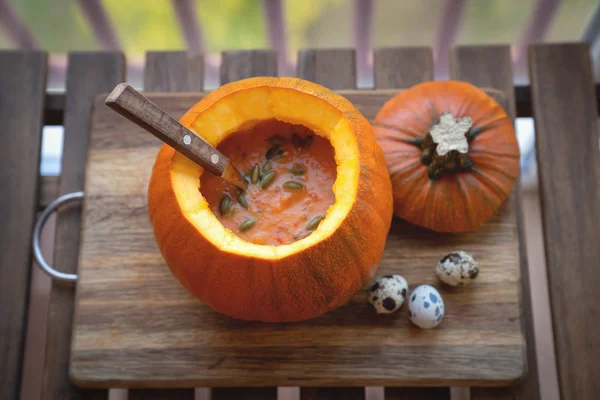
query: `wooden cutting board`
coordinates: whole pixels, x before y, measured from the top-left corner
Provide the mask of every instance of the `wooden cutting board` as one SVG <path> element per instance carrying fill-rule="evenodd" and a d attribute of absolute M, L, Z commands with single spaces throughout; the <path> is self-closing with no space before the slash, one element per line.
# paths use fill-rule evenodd
<path fill-rule="evenodd" d="M 378 275 L 402 274 L 412 287 L 426 282 L 439 288 L 446 305 L 446 315 L 440 326 L 432 330 L 420 330 L 409 323 L 406 306 L 393 316 L 378 316 L 366 305 L 366 291 L 361 292 L 348 304 L 322 317 L 299 323 L 260 323 L 235 320 L 214 312 L 189 294 L 170 273 L 155 244 L 147 214 L 147 185 L 160 142 L 105 106 L 103 95 L 95 101 L 85 191 L 84 213 L 70 373 L 77 385 L 94 387 L 313 386 L 428 385 L 508 385 L 521 378 L 525 370 L 525 347 L 521 321 L 519 250 L 515 199 L 511 198 L 481 230 L 466 234 L 437 234 L 394 219 Z M 452 288 L 439 283 L 433 271 L 437 260 L 451 250 L 472 251 L 480 263 L 480 274 L 472 287 Z M 397 91 L 346 91 L 341 93 L 350 99 L 371 121 L 383 103 Z M 200 98 L 201 94 L 148 94 L 150 98 L 171 115 L 179 117 Z"/>

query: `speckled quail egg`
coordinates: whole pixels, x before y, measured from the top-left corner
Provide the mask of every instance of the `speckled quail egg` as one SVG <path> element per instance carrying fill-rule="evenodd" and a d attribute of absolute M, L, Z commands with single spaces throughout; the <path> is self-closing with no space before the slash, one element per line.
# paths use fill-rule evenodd
<path fill-rule="evenodd" d="M 408 312 L 410 320 L 416 325 L 421 328 L 428 329 L 437 326 L 441 321 L 444 315 L 444 302 L 439 292 L 433 287 L 429 285 L 420 285 L 413 290 L 410 297 L 408 305 Z"/>
<path fill-rule="evenodd" d="M 388 275 L 377 279 L 370 289 L 368 295 L 368 300 L 370 304 L 372 304 L 378 314 L 390 314 L 398 310 L 402 305 L 406 298 L 408 290 L 408 285 L 406 280 L 400 275 Z"/>
<path fill-rule="evenodd" d="M 476 278 L 479 272 L 478 267 L 478 263 L 472 255 L 463 251 L 453 251 L 442 258 L 438 261 L 436 269 L 436 275 L 445 283 L 452 286 L 461 286 L 466 285 Z"/>

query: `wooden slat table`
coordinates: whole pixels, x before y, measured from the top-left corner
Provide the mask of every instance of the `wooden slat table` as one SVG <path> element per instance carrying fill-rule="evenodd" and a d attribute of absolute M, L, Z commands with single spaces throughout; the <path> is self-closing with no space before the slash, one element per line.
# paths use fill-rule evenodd
<path fill-rule="evenodd" d="M 333 49 L 331 50 L 306 50 L 299 53 L 297 69 L 297 76 L 304 79 L 312 81 L 333 89 L 356 89 L 356 70 L 355 51 L 348 49 Z M 351 400 L 364 398 L 364 387 L 326 387 L 324 388 L 301 388 L 301 400 L 315 399 L 328 399 L 337 397 Z"/>
<path fill-rule="evenodd" d="M 222 63 L 220 69 L 221 85 L 242 79 L 258 76 L 277 76 L 277 55 L 274 51 L 266 50 L 257 50 L 253 51 L 231 51 L 223 53 L 222 58 Z M 277 398 L 277 388 L 272 386 L 270 387 L 230 387 L 216 388 L 212 389 L 212 399 L 217 400 L 252 399 L 263 399 L 265 400 Z"/>
<path fill-rule="evenodd" d="M 489 87 L 500 90 L 505 95 L 507 112 L 512 119 L 516 119 L 516 108 L 513 81 L 512 62 L 509 46 L 475 46 L 471 47 L 459 47 L 452 50 L 450 62 L 451 75 L 453 79 L 466 81 L 481 87 Z M 527 345 L 527 360 L 536 360 L 535 342 L 533 326 L 533 316 L 530 292 L 529 275 L 521 210 L 521 187 L 517 184 L 512 200 L 517 213 L 517 220 L 519 224 L 520 261 L 521 267 L 520 271 L 522 287 L 522 300 L 523 322 Z M 534 400 L 540 398 L 538 380 L 537 363 L 529 361 L 527 379 L 515 388 L 522 398 Z M 506 395 L 505 390 L 474 388 L 471 391 L 471 399 L 485 399 L 498 393 L 502 393 L 502 399 Z"/>
<path fill-rule="evenodd" d="M 220 78 L 222 84 L 245 78 L 259 76 L 277 76 L 277 56 L 275 52 L 271 50 L 252 50 L 248 51 L 228 51 L 223 53 L 220 71 Z"/>
<path fill-rule="evenodd" d="M 433 55 L 430 48 L 385 48 L 374 52 L 374 81 L 376 89 L 394 89 L 410 87 L 423 82 L 433 80 Z M 386 399 L 430 399 L 435 400 L 450 399 L 450 391 L 449 387 L 431 388 L 419 388 L 389 387 L 385 389 Z"/>
<path fill-rule="evenodd" d="M 594 82 L 587 44 L 532 46 L 529 55 L 537 139 L 536 145 L 539 169 L 546 261 L 548 273 L 556 353 L 561 396 L 566 399 L 591 399 L 600 397 L 600 370 L 596 363 L 600 356 L 600 304 L 596 297 L 600 283 L 600 164 L 597 105 L 593 87 Z"/>
<path fill-rule="evenodd" d="M 148 52 L 146 56 L 146 64 L 144 78 L 144 90 L 148 92 L 198 92 L 203 90 L 203 73 L 204 61 L 201 54 L 179 51 L 175 52 Z M 129 391 L 129 400 L 165 400 L 170 399 L 193 400 L 195 393 L 193 388 L 185 389 L 133 389 Z"/>
<path fill-rule="evenodd" d="M 46 54 L 39 52 L 2 52 L 0 56 L 0 65 L 2 69 L 0 76 L 0 119 L 3 125 L 0 135 L 2 142 L 0 149 L 0 327 L 0 399 L 12 399 L 18 397 L 20 388 L 29 295 L 30 272 L 32 255 L 31 248 L 32 230 L 37 209 L 43 102 L 46 83 Z"/>
<path fill-rule="evenodd" d="M 598 151 L 597 104 L 594 91 L 587 46 L 579 44 L 533 46 L 530 52 L 532 89 L 536 122 L 545 235 L 561 393 L 564 398 L 595 399 L 600 391 L 600 375 L 592 362 L 600 356 L 600 343 L 594 318 L 600 312 L 592 294 L 600 279 L 597 269 L 600 248 L 594 241 L 600 234 L 600 159 Z M 0 241 L 5 258 L 0 260 L 0 304 L 4 319 L 0 319 L 0 398 L 18 398 L 30 258 L 29 241 L 37 199 L 40 129 L 43 114 L 45 57 L 44 53 L 0 52 L 0 64 L 11 79 L 1 79 L 0 115 L 5 115 L 5 131 L 11 138 L 0 151 L 0 184 L 15 196 L 0 197 L 3 221 L 8 221 L 0 230 Z M 108 92 L 124 78 L 124 57 L 118 53 L 75 53 L 70 55 L 65 106 L 65 155 L 61 178 L 44 180 L 43 202 L 49 201 L 57 191 L 62 193 L 83 189 L 86 164 L 91 103 L 95 95 Z M 76 389 L 67 376 L 73 311 L 73 288 L 53 284 L 43 394 L 44 399 L 68 398 L 107 399 L 107 390 Z M 508 113 L 515 118 L 515 105 L 509 47 L 463 47 L 453 50 L 451 57 L 452 77 L 503 91 Z M 374 74 L 376 89 L 391 89 L 408 86 L 433 78 L 431 50 L 422 48 L 388 49 L 375 50 Z M 202 91 L 202 61 L 200 55 L 180 52 L 148 53 L 145 86 L 152 91 Z M 476 387 L 471 389 L 471 399 L 536 399 L 540 397 L 535 357 L 527 267 L 521 239 L 521 264 L 522 310 L 516 314 L 523 320 L 510 322 L 522 326 L 528 344 L 529 372 L 526 379 L 511 388 Z M 353 50 L 304 50 L 299 57 L 298 74 L 337 89 L 351 89 L 357 85 Z M 224 53 L 221 74 L 224 82 L 255 75 L 276 75 L 277 65 L 274 51 L 251 51 Z M 54 265 L 66 272 L 76 271 L 81 207 L 69 207 L 59 213 Z M 336 387 L 333 379 L 328 387 L 302 388 L 301 399 L 365 398 L 365 387 Z M 385 399 L 448 399 L 448 387 L 434 388 L 385 387 Z M 277 387 L 255 388 L 219 388 L 212 391 L 215 399 L 252 398 L 277 398 Z M 130 398 L 158 399 L 193 398 L 193 389 L 152 390 L 130 390 Z M 503 212 L 519 217 L 519 193 L 517 189 Z M 24 97 L 9 94 L 25 82 L 34 89 Z M 60 102 L 50 105 L 50 118 L 57 118 Z M 444 380 L 444 385 L 465 384 L 460 380 Z M 20 213 L 3 213 L 9 209 Z M 351 100 L 355 94 L 346 92 Z"/>
<path fill-rule="evenodd" d="M 85 168 L 87 160 L 91 107 L 94 96 L 100 93 L 112 90 L 114 86 L 124 79 L 125 69 L 125 59 L 121 53 L 71 53 L 68 59 L 67 88 L 64 122 L 64 141 L 61 176 L 59 194 L 83 190 L 85 181 Z M 73 286 L 54 283 L 51 290 L 49 310 L 49 327 L 48 327 L 42 399 L 74 398 L 78 396 L 88 399 L 105 399 L 109 396 L 106 390 L 84 390 L 76 388 L 71 382 L 68 376 L 68 367 L 71 341 L 73 310 L 75 291 Z M 77 206 L 63 209 L 57 214 L 55 247 L 53 265 L 60 265 L 61 271 L 72 273 L 77 271 L 77 256 L 79 248 L 81 225 L 81 207 Z"/>
<path fill-rule="evenodd" d="M 419 83 L 433 80 L 433 54 L 431 48 L 423 47 L 416 47 L 414 48 L 388 48 L 376 49 L 374 52 L 374 85 L 376 89 L 386 89 L 409 88 Z"/>

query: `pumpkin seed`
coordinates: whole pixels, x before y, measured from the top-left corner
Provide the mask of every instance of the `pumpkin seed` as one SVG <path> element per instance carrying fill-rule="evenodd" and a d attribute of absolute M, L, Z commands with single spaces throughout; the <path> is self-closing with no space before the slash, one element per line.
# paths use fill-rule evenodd
<path fill-rule="evenodd" d="M 308 223 L 306 228 L 311 231 L 316 229 L 323 220 L 324 218 L 325 217 L 320 215 L 315 217 Z"/>
<path fill-rule="evenodd" d="M 263 164 L 262 171 L 263 174 L 271 170 L 272 166 L 271 161 L 267 161 Z"/>
<path fill-rule="evenodd" d="M 268 142 L 273 146 L 280 146 L 284 144 L 287 140 L 284 138 L 278 135 L 276 135 L 268 139 Z"/>
<path fill-rule="evenodd" d="M 313 231 L 309 231 L 307 232 L 303 232 L 294 234 L 294 236 L 293 236 L 295 240 L 300 240 L 305 238 L 311 234 L 312 232 Z"/>
<path fill-rule="evenodd" d="M 302 183 L 294 181 L 288 181 L 283 184 L 283 186 L 286 188 L 292 190 L 300 190 L 304 189 L 304 185 Z"/>
<path fill-rule="evenodd" d="M 304 149 L 308 149 L 311 145 L 313 141 L 313 136 L 311 135 L 305 138 L 302 146 Z"/>
<path fill-rule="evenodd" d="M 263 189 L 264 189 L 274 180 L 276 173 L 276 172 L 272 170 L 263 175 L 260 183 L 260 187 Z"/>
<path fill-rule="evenodd" d="M 239 203 L 243 208 L 248 209 L 248 203 L 246 198 L 244 194 L 240 192 L 237 197 Z"/>
<path fill-rule="evenodd" d="M 254 185 L 255 184 L 258 182 L 260 171 L 258 164 L 256 164 L 253 168 L 251 174 L 251 181 Z"/>
<path fill-rule="evenodd" d="M 295 133 L 293 134 L 292 135 L 292 142 L 295 148 L 301 148 L 303 144 L 303 142 L 301 138 L 297 135 Z"/>
<path fill-rule="evenodd" d="M 250 219 L 246 219 L 239 227 L 240 231 L 242 232 L 246 231 L 254 226 L 256 222 L 257 221 L 252 218 L 248 218 Z"/>
<path fill-rule="evenodd" d="M 279 147 L 280 146 L 273 146 L 267 151 L 265 156 L 267 160 L 276 160 L 282 158 L 284 155 L 284 150 Z"/>
<path fill-rule="evenodd" d="M 225 195 L 221 200 L 219 209 L 221 217 L 222 216 L 224 216 L 230 213 L 231 209 L 231 198 L 227 195 Z"/>
<path fill-rule="evenodd" d="M 302 166 L 298 165 L 294 165 L 289 171 L 294 175 L 303 175 L 305 174 L 305 170 Z"/>

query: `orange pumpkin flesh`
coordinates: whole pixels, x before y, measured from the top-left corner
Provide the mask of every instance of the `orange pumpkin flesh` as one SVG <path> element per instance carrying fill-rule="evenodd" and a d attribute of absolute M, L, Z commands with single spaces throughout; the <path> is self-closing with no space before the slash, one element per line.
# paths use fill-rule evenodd
<path fill-rule="evenodd" d="M 383 154 L 372 133 L 371 126 L 349 101 L 322 86 L 295 78 L 251 78 L 222 86 L 199 101 L 179 120 L 182 124 L 215 146 L 232 134 L 259 122 L 274 119 L 293 124 L 303 125 L 330 141 L 334 150 L 337 172 L 334 188 L 335 204 L 329 208 L 325 218 L 313 233 L 295 243 L 278 246 L 258 245 L 244 241 L 223 226 L 212 212 L 198 187 L 203 170 L 167 145 L 161 148 L 154 165 L 148 191 L 148 211 L 157 244 L 170 269 L 187 290 L 214 309 L 235 318 L 265 321 L 297 321 L 316 317 L 345 303 L 370 280 L 380 260 L 391 221 L 392 207 L 391 186 Z"/>
<path fill-rule="evenodd" d="M 384 152 L 393 187 L 394 215 L 412 223 L 438 232 L 463 232 L 477 229 L 494 214 L 509 195 L 513 188 L 519 173 L 519 150 L 513 124 L 501 106 L 482 90 L 465 82 L 449 81 L 422 83 L 395 96 L 382 107 L 374 122 L 375 135 Z M 441 154 L 440 148 L 458 139 L 465 148 L 449 150 L 446 154 Z M 446 142 L 450 135 L 445 128 L 451 125 L 456 128 L 457 136 Z M 435 133 L 442 132 L 441 137 L 430 133 L 433 128 Z"/>

